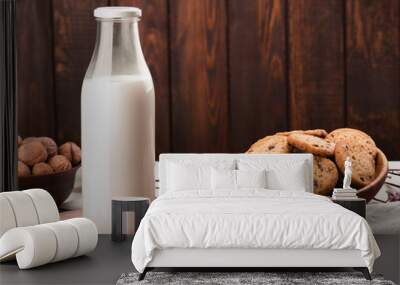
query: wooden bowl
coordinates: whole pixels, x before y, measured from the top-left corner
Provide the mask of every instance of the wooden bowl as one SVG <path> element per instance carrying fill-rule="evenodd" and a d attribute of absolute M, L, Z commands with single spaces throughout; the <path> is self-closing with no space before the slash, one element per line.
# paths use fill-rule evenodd
<path fill-rule="evenodd" d="M 75 178 L 76 171 L 80 168 L 80 165 L 72 168 L 72 169 L 62 172 L 44 175 L 23 177 L 18 178 L 18 186 L 19 190 L 24 190 L 34 188 L 41 188 L 49 192 L 59 207 L 68 197 L 71 193 L 73 189 Z"/>
<path fill-rule="evenodd" d="M 358 190 L 357 193 L 358 197 L 366 199 L 367 203 L 372 199 L 375 197 L 375 196 L 379 191 L 383 185 L 386 179 L 388 172 L 388 163 L 387 159 L 385 155 L 382 151 L 378 149 L 378 152 L 376 158 L 376 169 L 375 174 L 376 176 L 374 180 L 368 185 Z"/>

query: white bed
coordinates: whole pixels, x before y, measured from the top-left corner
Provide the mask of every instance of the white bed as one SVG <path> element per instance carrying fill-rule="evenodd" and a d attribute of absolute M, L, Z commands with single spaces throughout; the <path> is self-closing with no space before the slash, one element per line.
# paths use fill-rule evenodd
<path fill-rule="evenodd" d="M 152 204 L 141 223 L 134 238 L 132 246 L 132 262 L 143 278 L 148 269 L 156 267 L 340 267 L 352 267 L 361 269 L 367 279 L 375 261 L 380 253 L 367 222 L 359 216 L 333 203 L 327 198 L 313 194 L 312 171 L 312 155 L 306 154 L 272 155 L 217 154 L 162 154 L 160 158 L 159 170 L 160 184 L 159 196 Z M 247 187 L 238 188 L 240 175 L 255 172 L 259 175 L 261 170 L 267 169 L 266 179 L 268 183 L 263 188 Z M 216 189 L 215 181 L 221 168 L 222 175 L 236 169 L 235 188 L 225 187 Z M 252 186 L 256 179 L 254 175 L 249 179 L 244 179 L 242 185 Z M 216 174 L 210 178 L 204 173 L 208 166 L 213 168 Z M 194 166 L 202 169 L 192 177 L 189 169 Z M 201 182 L 212 178 L 213 182 L 211 188 Z M 193 180 L 194 187 L 186 190 L 185 185 Z"/>

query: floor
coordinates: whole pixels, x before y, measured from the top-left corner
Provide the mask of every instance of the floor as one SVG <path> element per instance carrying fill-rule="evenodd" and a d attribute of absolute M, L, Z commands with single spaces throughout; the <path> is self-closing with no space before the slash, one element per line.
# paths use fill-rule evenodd
<path fill-rule="evenodd" d="M 115 284 L 122 273 L 135 271 L 130 258 L 130 249 L 132 241 L 132 237 L 127 238 L 124 242 L 112 242 L 110 235 L 100 235 L 98 244 L 96 250 L 87 256 L 83 256 L 27 270 L 19 270 L 16 261 L 0 264 L 0 285 L 35 284 L 98 284 Z M 316 268 L 280 269 L 274 268 L 267 271 L 328 271 L 351 271 L 351 269 L 345 268 L 334 268 L 330 269 Z M 208 271 L 211 269 L 203 268 L 198 268 L 194 271 Z M 180 268 L 179 271 L 192 271 L 193 269 Z M 212 271 L 228 271 L 233 270 L 228 268 L 222 269 Z M 160 270 L 174 271 L 170 269 L 162 269 Z M 260 269 L 254 269 L 256 272 Z M 247 268 L 246 270 L 253 271 Z"/>
<path fill-rule="evenodd" d="M 115 284 L 122 273 L 135 271 L 130 259 L 130 250 L 132 237 L 120 243 L 112 242 L 110 236 L 106 235 L 100 235 L 98 245 L 95 251 L 91 253 L 87 256 L 83 256 L 72 259 L 51 264 L 28 270 L 19 270 L 17 266 L 16 262 L 0 263 L 0 285 L 19 284 L 111 284 Z"/>
<path fill-rule="evenodd" d="M 110 235 L 100 235 L 98 245 L 95 251 L 88 255 L 28 270 L 19 270 L 15 261 L 0 264 L 0 285 L 34 284 L 81 284 L 115 284 L 122 273 L 135 271 L 130 259 L 130 250 L 132 237 L 128 237 L 125 241 L 119 243 L 111 241 Z M 394 275 L 385 269 L 390 269 L 387 264 L 379 264 L 383 261 L 381 257 L 377 261 L 375 269 L 379 273 L 383 273 L 386 278 L 398 283 L 398 272 Z M 347 268 L 317 269 L 319 268 L 305 269 L 299 268 L 296 270 L 291 269 L 288 271 L 347 271 L 352 270 Z M 380 245 L 385 255 L 389 255 L 385 248 Z M 398 264 L 389 256 L 390 262 L 388 263 Z M 180 268 L 179 271 L 193 270 Z M 208 271 L 207 269 L 197 270 L 198 271 Z M 276 269 L 272 269 L 272 271 L 281 271 Z M 285 272 L 289 269 L 281 269 Z"/>
<path fill-rule="evenodd" d="M 130 259 L 130 249 L 132 240 L 132 236 L 121 242 L 112 242 L 110 235 L 100 235 L 98 245 L 95 251 L 86 256 L 82 256 L 77 258 L 46 265 L 37 268 L 26 270 L 19 270 L 15 261 L 6 263 L 0 264 L 0 285 L 30 284 L 34 285 L 39 284 L 99 284 L 115 284 L 122 273 L 135 271 Z M 282 269 L 282 271 L 347 271 L 352 269 L 344 268 L 321 269 L 317 268 L 307 269 L 300 268 L 296 269 Z M 212 269 L 214 271 L 228 271 L 236 269 L 224 268 L 226 269 Z M 198 268 L 194 271 L 209 271 L 210 269 L 204 268 Z M 180 268 L 179 271 L 192 271 L 193 269 Z M 266 271 L 281 271 L 275 268 Z M 162 269 L 160 270 L 174 271 L 170 269 Z M 248 267 L 245 271 L 252 271 Z M 260 269 L 254 269 L 256 272 Z"/>

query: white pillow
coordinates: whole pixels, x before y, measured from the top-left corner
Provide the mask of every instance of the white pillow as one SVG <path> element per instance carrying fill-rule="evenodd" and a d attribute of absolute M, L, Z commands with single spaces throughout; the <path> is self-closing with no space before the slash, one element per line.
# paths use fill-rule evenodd
<path fill-rule="evenodd" d="M 267 181 L 266 170 L 262 169 L 264 170 L 236 170 L 236 174 L 237 186 L 239 188 L 267 188 Z"/>
<path fill-rule="evenodd" d="M 278 161 L 259 159 L 238 159 L 238 169 L 241 170 L 263 170 L 263 169 L 267 171 L 267 188 L 275 190 L 302 191 L 307 191 L 309 183 L 307 177 L 305 161 L 294 161 L 290 160 Z"/>
<path fill-rule="evenodd" d="M 306 187 L 305 189 L 306 182 L 304 173 L 304 169 L 302 167 L 298 167 L 293 169 L 287 173 L 274 169 L 267 171 L 267 179 L 268 183 L 267 187 L 270 189 L 275 190 L 298 191 L 306 192 Z"/>
<path fill-rule="evenodd" d="M 217 189 L 235 189 L 237 188 L 236 177 L 236 170 L 222 169 L 218 169 L 212 168 L 211 174 L 212 188 L 212 189 L 216 190 Z"/>
<path fill-rule="evenodd" d="M 169 162 L 168 165 L 168 174 L 167 187 L 168 191 L 181 191 L 199 189 L 211 189 L 211 183 L 210 174 L 211 168 L 206 166 L 185 166 L 177 163 Z"/>
<path fill-rule="evenodd" d="M 267 181 L 266 172 L 265 170 L 249 170 L 251 171 L 243 170 L 237 170 L 216 169 L 212 168 L 212 190 L 225 189 L 236 190 L 242 188 L 266 188 Z"/>
<path fill-rule="evenodd" d="M 211 190 L 211 168 L 222 169 L 235 169 L 236 163 L 235 159 L 192 159 L 186 158 L 184 159 L 167 159 L 165 167 L 165 173 L 166 175 L 162 187 L 166 190 L 162 190 L 162 192 L 192 190 Z"/>

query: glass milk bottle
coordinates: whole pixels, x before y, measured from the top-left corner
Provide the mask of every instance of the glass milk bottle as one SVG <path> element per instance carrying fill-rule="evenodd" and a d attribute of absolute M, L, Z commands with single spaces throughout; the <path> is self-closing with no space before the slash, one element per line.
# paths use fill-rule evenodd
<path fill-rule="evenodd" d="M 141 48 L 138 29 L 138 24 L 141 14 L 141 10 L 133 7 L 102 7 L 94 10 L 94 15 L 97 21 L 97 38 L 92 58 L 83 82 L 81 98 L 82 134 L 82 166 L 83 196 L 83 215 L 93 220 L 96 224 L 100 233 L 111 233 L 111 201 L 113 196 L 145 196 L 150 198 L 154 196 L 155 128 L 155 98 L 152 78 L 144 58 Z"/>

